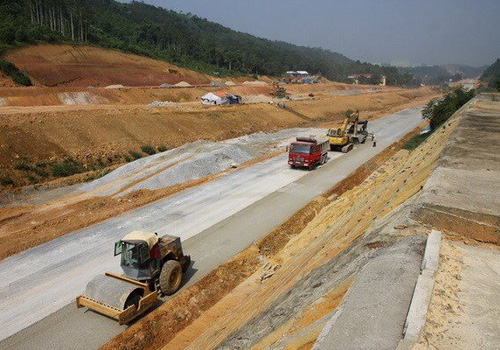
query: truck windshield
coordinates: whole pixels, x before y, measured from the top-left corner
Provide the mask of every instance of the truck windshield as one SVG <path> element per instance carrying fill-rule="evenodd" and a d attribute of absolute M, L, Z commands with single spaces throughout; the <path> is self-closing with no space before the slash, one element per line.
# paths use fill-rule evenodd
<path fill-rule="evenodd" d="M 293 153 L 306 154 L 310 154 L 310 147 L 309 145 L 293 144 L 292 144 L 290 148 L 290 152 Z"/>

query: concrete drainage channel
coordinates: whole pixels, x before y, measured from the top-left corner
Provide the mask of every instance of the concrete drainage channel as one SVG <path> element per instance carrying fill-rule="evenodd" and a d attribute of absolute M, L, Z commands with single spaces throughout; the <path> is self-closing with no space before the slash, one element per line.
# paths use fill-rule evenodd
<path fill-rule="evenodd" d="M 439 254 L 441 239 L 441 233 L 433 230 L 428 236 L 423 254 L 418 249 L 419 242 L 415 239 L 405 238 L 368 263 L 359 273 L 340 306 L 327 323 L 318 337 L 314 345 L 313 350 L 358 349 L 387 349 L 408 350 L 417 342 L 425 325 L 427 313 L 434 285 L 434 276 L 439 264 Z M 404 328 L 402 336 L 400 328 L 404 319 Z M 405 304 L 408 311 L 405 316 Z"/>

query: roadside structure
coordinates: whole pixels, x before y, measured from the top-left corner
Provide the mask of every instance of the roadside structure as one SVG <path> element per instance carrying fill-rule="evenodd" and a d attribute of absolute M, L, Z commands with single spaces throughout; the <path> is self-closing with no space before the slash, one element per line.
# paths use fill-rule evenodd
<path fill-rule="evenodd" d="M 287 71 L 285 77 L 283 81 L 288 84 L 308 84 L 310 81 L 310 77 L 308 72 L 306 71 Z"/>
<path fill-rule="evenodd" d="M 205 105 L 220 105 L 227 104 L 228 102 L 227 94 L 225 93 L 216 92 L 216 93 L 209 92 L 201 97 L 201 103 Z"/>

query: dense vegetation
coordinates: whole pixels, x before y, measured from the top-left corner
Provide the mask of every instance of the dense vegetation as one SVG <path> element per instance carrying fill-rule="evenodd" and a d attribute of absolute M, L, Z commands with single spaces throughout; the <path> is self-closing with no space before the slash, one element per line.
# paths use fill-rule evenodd
<path fill-rule="evenodd" d="M 438 128 L 442 125 L 457 111 L 471 99 L 475 96 L 475 90 L 465 91 L 461 88 L 457 88 L 444 96 L 445 97 L 438 100 L 430 101 L 422 111 L 422 116 L 428 119 L 430 124 L 430 132 L 423 134 L 417 135 L 408 141 L 403 148 L 410 150 L 412 150 L 416 148 Z"/>
<path fill-rule="evenodd" d="M 487 82 L 489 87 L 496 88 L 499 92 L 500 90 L 500 59 L 497 59 L 493 64 L 486 69 L 481 77 L 481 81 L 486 82 Z"/>
<path fill-rule="evenodd" d="M 31 86 L 32 84 L 30 78 L 20 71 L 19 71 L 17 67 L 10 62 L 7 61 L 3 59 L 0 59 L 0 69 L 5 75 L 10 77 L 14 82 L 20 85 L 27 86 Z"/>
<path fill-rule="evenodd" d="M 352 60 L 340 54 L 318 48 L 311 48 L 298 46 L 279 41 L 272 41 L 235 31 L 191 14 L 181 14 L 135 1 L 128 3 L 121 3 L 111 0 L 4 0 L 0 6 L 0 41 L 5 49 L 28 43 L 47 42 L 72 42 L 87 43 L 139 54 L 175 63 L 189 68 L 208 73 L 225 75 L 252 74 L 279 76 L 288 70 L 306 70 L 314 74 L 319 74 L 333 80 L 346 81 L 348 75 L 356 73 L 369 73 L 386 76 L 388 85 L 419 85 L 410 74 L 399 74 L 396 68 L 379 66 Z"/>

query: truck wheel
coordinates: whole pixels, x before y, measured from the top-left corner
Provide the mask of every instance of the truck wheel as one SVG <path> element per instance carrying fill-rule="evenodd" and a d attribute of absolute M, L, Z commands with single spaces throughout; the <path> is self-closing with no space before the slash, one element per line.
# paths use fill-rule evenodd
<path fill-rule="evenodd" d="M 182 270 L 181 266 L 179 262 L 174 260 L 168 260 L 163 266 L 161 271 L 159 280 L 160 290 L 163 294 L 167 295 L 171 295 L 175 293 L 180 287 L 182 279 Z"/>

